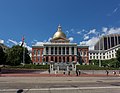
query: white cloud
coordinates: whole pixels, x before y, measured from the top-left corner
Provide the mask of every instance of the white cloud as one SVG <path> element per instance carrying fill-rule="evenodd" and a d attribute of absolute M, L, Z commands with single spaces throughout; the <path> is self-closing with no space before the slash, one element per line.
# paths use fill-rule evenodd
<path fill-rule="evenodd" d="M 115 8 L 113 11 L 114 14 L 118 9 L 119 8 Z"/>
<path fill-rule="evenodd" d="M 69 31 L 67 29 L 66 33 L 69 34 Z"/>
<path fill-rule="evenodd" d="M 107 27 L 103 27 L 102 30 L 102 32 L 106 33 L 108 30 L 108 28 Z"/>
<path fill-rule="evenodd" d="M 116 33 L 120 34 L 120 28 L 111 28 L 108 30 L 108 34 L 114 34 Z"/>
<path fill-rule="evenodd" d="M 87 41 L 84 41 L 80 42 L 80 45 L 85 45 L 89 46 L 89 49 L 92 50 L 94 49 L 94 45 L 96 44 L 99 39 L 98 37 L 93 37 Z"/>
<path fill-rule="evenodd" d="M 0 39 L 0 43 L 2 43 L 3 45 L 4 42 L 5 41 Z"/>
<path fill-rule="evenodd" d="M 8 39 L 7 43 L 11 43 L 10 42 L 15 45 L 21 45 L 22 43 L 22 41 L 18 42 L 14 40 L 10 39 Z M 24 42 L 24 46 L 29 50 L 27 51 L 31 51 L 33 49 Z"/>
<path fill-rule="evenodd" d="M 51 42 L 49 41 L 53 38 L 49 37 L 48 42 Z"/>
<path fill-rule="evenodd" d="M 81 34 L 80 30 L 79 32 L 78 30 L 77 34 Z"/>
<path fill-rule="evenodd" d="M 36 42 L 35 46 L 40 46 L 44 44 L 46 42 Z"/>
<path fill-rule="evenodd" d="M 71 42 L 75 39 L 72 37 L 69 38 L 70 42 Z"/>
<path fill-rule="evenodd" d="M 74 31 L 73 27 L 70 31 L 74 32 L 72 31 Z"/>
<path fill-rule="evenodd" d="M 84 37 L 84 41 L 85 40 L 89 39 L 89 36 L 85 35 Z"/>
<path fill-rule="evenodd" d="M 29 50 L 27 51 L 32 51 L 32 48 L 30 46 L 29 47 L 25 41 L 23 46 L 24 46 Z M 19 44 L 20 46 L 22 43 L 22 41 L 20 41 Z"/>
<path fill-rule="evenodd" d="M 96 33 L 96 29 L 93 29 L 89 31 L 88 34 L 95 34 Z"/>
<path fill-rule="evenodd" d="M 18 42 L 14 41 L 16 40 L 8 39 L 7 43 L 11 42 L 12 43 L 15 45 L 18 45 Z"/>
<path fill-rule="evenodd" d="M 103 33 L 101 33 L 105 35 L 114 34 L 120 34 L 120 27 L 118 28 L 113 28 L 115 27 L 110 28 L 104 27 L 102 30 Z"/>

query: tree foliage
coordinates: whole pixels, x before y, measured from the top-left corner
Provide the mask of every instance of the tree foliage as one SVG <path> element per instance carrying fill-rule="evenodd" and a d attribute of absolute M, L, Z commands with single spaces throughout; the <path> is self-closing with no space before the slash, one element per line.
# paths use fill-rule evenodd
<path fill-rule="evenodd" d="M 20 65 L 23 61 L 23 50 L 24 48 L 21 46 L 18 45 L 14 46 L 11 48 L 7 50 L 7 57 L 6 64 L 9 65 L 14 65 L 12 66 Z M 25 62 L 27 64 L 31 62 L 30 56 L 29 56 L 27 48 L 25 48 Z"/>
<path fill-rule="evenodd" d="M 119 62 L 120 62 L 120 47 L 116 52 L 116 57 Z"/>
<path fill-rule="evenodd" d="M 4 65 L 6 60 L 5 57 L 6 59 L 5 54 L 2 47 L 0 45 L 0 65 Z"/>

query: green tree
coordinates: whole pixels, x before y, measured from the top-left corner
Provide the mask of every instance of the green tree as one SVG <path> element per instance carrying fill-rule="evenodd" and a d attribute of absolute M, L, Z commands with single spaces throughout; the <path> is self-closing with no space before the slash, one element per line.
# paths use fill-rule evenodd
<path fill-rule="evenodd" d="M 94 59 L 91 61 L 92 65 L 97 65 L 98 67 L 99 63 L 99 60 Z"/>
<path fill-rule="evenodd" d="M 120 63 L 120 47 L 116 52 L 116 58 Z"/>
<path fill-rule="evenodd" d="M 7 57 L 6 64 L 9 65 L 14 65 L 12 66 L 20 65 L 23 61 L 23 50 L 24 48 L 21 46 L 18 45 L 14 46 L 11 48 L 7 50 Z M 29 56 L 27 48 L 25 48 L 25 59 L 25 63 L 28 64 L 31 62 L 30 56 Z"/>
<path fill-rule="evenodd" d="M 0 45 L 0 65 L 4 65 L 6 60 L 5 54 L 2 47 Z"/>

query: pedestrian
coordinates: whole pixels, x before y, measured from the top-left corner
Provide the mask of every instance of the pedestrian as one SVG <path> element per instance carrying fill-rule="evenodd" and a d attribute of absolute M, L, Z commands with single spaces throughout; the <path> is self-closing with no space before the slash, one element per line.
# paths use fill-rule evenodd
<path fill-rule="evenodd" d="M 79 68 L 78 73 L 79 71 L 79 75 L 81 75 L 81 72 Z"/>
<path fill-rule="evenodd" d="M 48 69 L 49 75 L 50 73 L 50 69 Z"/>
<path fill-rule="evenodd" d="M 65 69 L 63 72 L 64 76 L 65 74 Z"/>
<path fill-rule="evenodd" d="M 76 70 L 76 76 L 78 76 L 78 70 Z"/>
<path fill-rule="evenodd" d="M 110 71 L 106 70 L 106 74 L 108 77 L 109 72 Z"/>
<path fill-rule="evenodd" d="M 116 75 L 116 71 L 113 71 L 113 74 Z"/>
<path fill-rule="evenodd" d="M 70 75 L 70 71 L 68 71 L 68 75 Z"/>

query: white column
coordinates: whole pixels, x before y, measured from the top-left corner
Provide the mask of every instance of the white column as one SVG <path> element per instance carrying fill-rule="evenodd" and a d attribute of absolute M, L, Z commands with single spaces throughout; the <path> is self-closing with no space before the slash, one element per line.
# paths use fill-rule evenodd
<path fill-rule="evenodd" d="M 74 47 L 74 55 L 77 55 L 77 49 L 78 48 Z"/>
<path fill-rule="evenodd" d="M 55 47 L 53 47 L 53 55 L 55 55 Z"/>
<path fill-rule="evenodd" d="M 44 47 L 44 55 L 46 55 L 46 47 Z"/>
<path fill-rule="evenodd" d="M 65 56 L 66 54 L 66 45 L 65 47 Z"/>
<path fill-rule="evenodd" d="M 69 47 L 69 55 L 71 55 L 71 47 Z"/>
<path fill-rule="evenodd" d="M 47 54 L 51 55 L 51 47 L 52 46 L 48 47 L 49 51 L 49 53 Z"/>

